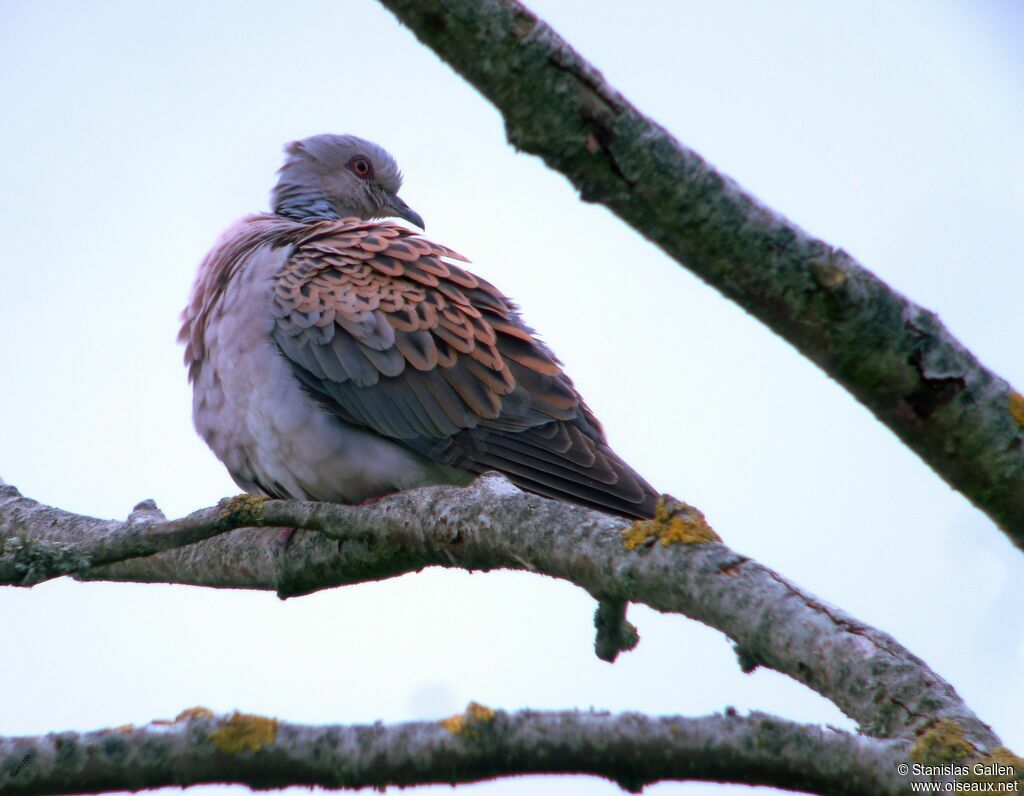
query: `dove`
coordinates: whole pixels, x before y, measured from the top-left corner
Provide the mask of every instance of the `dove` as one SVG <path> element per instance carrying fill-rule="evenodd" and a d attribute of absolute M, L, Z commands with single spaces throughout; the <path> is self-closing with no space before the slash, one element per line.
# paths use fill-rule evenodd
<path fill-rule="evenodd" d="M 603 429 L 548 346 L 523 319 L 516 304 L 486 280 L 469 272 L 465 257 L 391 218 L 425 229 L 423 219 L 397 195 L 403 180 L 394 158 L 380 146 L 351 135 L 324 134 L 289 143 L 271 195 L 272 212 L 250 215 L 229 226 L 200 264 L 179 334 L 193 391 L 193 419 L 196 430 L 243 490 L 272 497 L 360 503 L 414 487 L 442 484 L 465 485 L 482 472 L 499 471 L 524 490 L 626 517 L 653 517 L 659 494 L 609 447 Z"/>

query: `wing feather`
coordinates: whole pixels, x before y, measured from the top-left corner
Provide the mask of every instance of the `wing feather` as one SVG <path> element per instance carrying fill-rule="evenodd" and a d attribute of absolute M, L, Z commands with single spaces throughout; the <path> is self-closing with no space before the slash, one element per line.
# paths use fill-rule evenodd
<path fill-rule="evenodd" d="M 476 473 L 497 468 L 525 489 L 629 516 L 652 517 L 658 493 L 608 448 L 601 428 L 550 351 L 520 319 L 516 306 L 491 285 L 452 262 L 464 258 L 397 225 L 345 220 L 310 224 L 275 279 L 271 312 L 275 322 L 273 338 L 305 388 L 341 419 L 395 441 L 432 460 Z"/>

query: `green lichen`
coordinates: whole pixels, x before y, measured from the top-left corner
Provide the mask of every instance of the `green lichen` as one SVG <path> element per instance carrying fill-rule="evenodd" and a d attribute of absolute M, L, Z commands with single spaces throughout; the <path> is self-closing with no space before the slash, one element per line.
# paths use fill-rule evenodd
<path fill-rule="evenodd" d="M 691 544 L 703 544 L 722 540 L 707 522 L 702 512 L 686 503 L 662 496 L 657 503 L 654 519 L 648 520 L 637 520 L 623 531 L 624 543 L 627 549 L 632 550 L 657 540 L 664 548 L 674 543 Z"/>
<path fill-rule="evenodd" d="M 237 754 L 244 751 L 255 752 L 266 746 L 273 744 L 276 738 L 278 723 L 276 719 L 236 712 L 210 735 L 211 742 L 220 750 L 229 754 Z"/>
<path fill-rule="evenodd" d="M 3 541 L 3 545 L 0 549 L 0 557 L 13 566 L 20 576 L 22 585 L 30 586 L 58 575 L 75 573 L 88 569 L 91 565 L 90 557 L 73 544 L 61 542 L 25 539 L 21 537 L 12 537 Z"/>

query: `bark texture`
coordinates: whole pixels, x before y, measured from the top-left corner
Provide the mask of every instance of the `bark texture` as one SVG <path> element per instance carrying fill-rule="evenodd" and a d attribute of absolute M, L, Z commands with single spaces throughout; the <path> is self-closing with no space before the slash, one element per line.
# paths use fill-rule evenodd
<path fill-rule="evenodd" d="M 733 714 L 690 718 L 578 712 L 501 712 L 471 703 L 465 713 L 437 722 L 361 725 L 303 726 L 252 715 L 217 716 L 200 707 L 186 711 L 174 720 L 88 732 L 61 732 L 39 737 L 0 738 L 0 793 L 22 796 L 56 793 L 94 793 L 210 783 L 240 783 L 259 790 L 295 785 L 353 788 L 475 782 L 498 777 L 529 774 L 586 774 L 607 778 L 630 792 L 662 780 L 702 780 L 763 785 L 822 793 L 874 796 L 909 793 L 909 779 L 898 774 L 898 763 L 908 759 L 909 743 L 882 741 L 787 721 L 759 713 L 744 717 Z"/>
<path fill-rule="evenodd" d="M 483 571 L 499 568 L 529 571 L 571 581 L 607 604 L 640 602 L 662 611 L 682 614 L 722 631 L 734 641 L 744 670 L 763 665 L 788 675 L 831 700 L 867 734 L 882 738 L 917 738 L 940 720 L 952 721 L 976 749 L 986 753 L 999 746 L 999 739 L 962 701 L 953 688 L 888 634 L 867 626 L 720 542 L 696 509 L 651 521 L 631 522 L 588 509 L 522 492 L 500 474 L 486 474 L 468 487 L 434 487 L 403 492 L 366 506 L 270 500 L 241 496 L 175 521 L 130 519 L 126 524 L 84 517 L 37 504 L 7 486 L 0 507 L 0 573 L 16 573 L 3 582 L 14 585 L 39 582 L 50 565 L 50 576 L 69 574 L 83 580 L 161 582 L 236 588 L 271 589 L 286 598 L 340 585 L 383 579 L 437 565 Z M 90 567 L 90 548 L 99 542 L 103 550 L 127 548 L 118 541 L 118 525 L 134 541 L 148 527 L 161 545 L 173 530 L 209 539 L 142 558 L 136 548 L 120 562 Z M 284 545 L 279 534 L 245 526 L 302 528 Z"/>
<path fill-rule="evenodd" d="M 285 597 L 442 566 L 472 570 L 517 569 L 563 578 L 599 599 L 597 651 L 607 659 L 636 642 L 624 612 L 629 601 L 692 617 L 730 636 L 744 671 L 763 665 L 788 675 L 828 698 L 859 724 L 864 735 L 852 735 L 756 714 L 687 718 L 569 712 L 508 714 L 471 704 L 465 713 L 436 723 L 311 727 L 240 714 L 219 717 L 201 708 L 142 727 L 0 739 L 0 793 L 84 793 L 221 782 L 268 788 L 299 784 L 348 787 L 470 782 L 519 774 L 589 774 L 607 778 L 632 791 L 656 781 L 701 779 L 833 794 L 912 793 L 899 767 L 977 759 L 1007 761 L 1019 787 L 1024 767 L 947 684 L 893 638 L 847 615 L 723 544 L 694 508 L 637 524 L 522 492 L 500 476 L 486 475 L 469 487 L 414 490 L 362 507 L 240 497 L 170 522 L 149 502 L 138 505 L 126 522 L 93 519 L 37 504 L 0 482 L 0 583 L 26 587 L 63 574 L 86 580 L 158 582 L 274 590 Z M 1016 544 L 1024 549 L 1024 400 L 950 335 L 935 315 L 899 295 L 844 252 L 816 239 L 764 206 L 635 109 L 553 31 L 514 0 L 380 0 L 503 112 L 510 142 L 568 176 L 586 201 L 602 203 L 667 253 L 767 324 L 848 389 L 946 480 L 996 521 Z M 267 527 L 301 528 L 287 545 Z M 940 769 L 934 782 L 953 784 Z"/>
<path fill-rule="evenodd" d="M 762 204 L 640 112 L 547 25 L 514 0 L 381 0 L 405 25 L 493 103 L 504 116 L 508 139 L 516 148 L 540 156 L 548 166 L 568 176 L 585 201 L 601 203 L 683 265 L 770 327 L 846 388 L 951 485 L 992 518 L 1020 549 L 1024 549 L 1024 452 L 1020 427 L 1024 421 L 1024 399 L 953 337 L 934 314 L 900 295 L 843 251 L 817 239 Z"/>

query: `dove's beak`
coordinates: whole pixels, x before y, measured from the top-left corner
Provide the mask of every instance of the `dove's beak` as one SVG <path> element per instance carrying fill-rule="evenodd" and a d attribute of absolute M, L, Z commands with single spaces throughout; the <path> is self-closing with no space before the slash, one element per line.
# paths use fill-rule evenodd
<path fill-rule="evenodd" d="M 408 206 L 400 197 L 395 194 L 388 194 L 388 200 L 387 209 L 395 216 L 405 220 L 418 227 L 425 230 L 425 225 L 422 217 Z"/>

